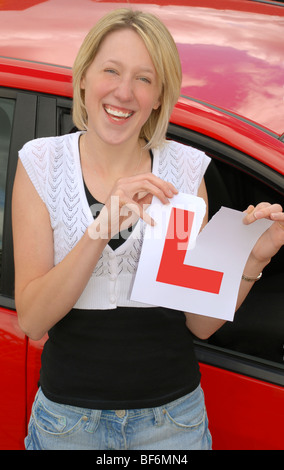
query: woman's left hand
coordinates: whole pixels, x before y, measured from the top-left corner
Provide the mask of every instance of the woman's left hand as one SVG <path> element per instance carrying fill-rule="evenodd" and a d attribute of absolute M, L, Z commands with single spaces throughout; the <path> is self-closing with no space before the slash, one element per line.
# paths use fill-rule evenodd
<path fill-rule="evenodd" d="M 271 258 L 275 255 L 284 244 L 284 216 L 283 209 L 280 204 L 270 204 L 265 202 L 261 202 L 255 207 L 250 205 L 246 211 L 246 214 L 243 220 L 244 224 L 250 224 L 260 219 L 265 218 L 275 222 L 261 236 L 256 243 L 251 253 L 254 257 L 254 258 L 260 262 L 269 262 Z"/>

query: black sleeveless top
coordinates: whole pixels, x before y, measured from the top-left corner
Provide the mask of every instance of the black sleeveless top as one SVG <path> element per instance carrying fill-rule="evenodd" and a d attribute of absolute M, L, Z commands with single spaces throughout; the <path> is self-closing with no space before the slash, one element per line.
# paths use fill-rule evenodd
<path fill-rule="evenodd" d="M 50 400 L 60 403 L 92 409 L 128 409 L 160 406 L 193 391 L 199 385 L 200 379 L 199 366 L 194 353 L 193 336 L 185 324 L 185 316 L 183 312 L 160 307 L 151 308 L 118 307 L 112 310 L 89 310 L 73 309 L 49 331 L 49 338 L 46 343 L 42 355 L 42 364 L 40 376 L 40 384 L 44 393 Z M 109 242 L 114 251 L 125 239 L 125 234 Z M 86 195 L 90 206 L 100 204 L 93 197 L 85 186 Z M 95 218 L 99 214 L 93 214 Z"/>

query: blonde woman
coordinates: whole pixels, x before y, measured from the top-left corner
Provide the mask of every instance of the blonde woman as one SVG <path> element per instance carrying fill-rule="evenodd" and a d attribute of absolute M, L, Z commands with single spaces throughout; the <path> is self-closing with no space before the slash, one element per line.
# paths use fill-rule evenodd
<path fill-rule="evenodd" d="M 49 338 L 44 346 L 39 390 L 34 402 L 26 444 L 26 449 L 211 449 L 211 440 L 200 382 L 200 373 L 193 349 L 193 334 L 206 339 L 222 325 L 222 321 L 131 301 L 129 295 L 139 259 L 145 225 L 154 223 L 145 210 L 155 195 L 166 205 L 178 190 L 207 198 L 203 177 L 210 159 L 201 152 L 174 142 L 165 142 L 165 134 L 170 114 L 179 95 L 181 80 L 181 67 L 176 47 L 170 33 L 157 18 L 149 14 L 123 9 L 110 13 L 95 25 L 84 41 L 74 64 L 74 122 L 79 130 L 75 134 L 35 140 L 26 144 L 20 152 L 13 197 L 13 222 L 16 278 L 15 283 L 16 304 L 20 326 L 27 335 L 37 340 L 48 332 Z M 257 218 L 268 217 L 276 221 L 257 243 L 247 261 L 245 275 L 255 279 L 284 242 L 284 219 L 281 206 L 264 203 L 248 210 L 244 223 L 251 223 Z M 177 160 L 187 168 L 188 180 L 178 181 L 168 169 Z M 242 280 L 237 305 L 242 303 L 253 283 Z"/>

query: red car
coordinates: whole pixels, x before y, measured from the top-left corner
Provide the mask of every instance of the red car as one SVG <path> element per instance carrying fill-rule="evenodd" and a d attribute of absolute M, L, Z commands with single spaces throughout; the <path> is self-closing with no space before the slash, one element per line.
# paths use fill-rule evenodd
<path fill-rule="evenodd" d="M 203 150 L 213 159 L 206 175 L 211 217 L 222 205 L 243 211 L 251 203 L 263 201 L 284 203 L 284 115 L 283 110 L 284 88 L 284 5 L 280 3 L 238 0 L 176 1 L 170 7 L 160 0 L 153 4 L 145 0 L 142 5 L 137 1 L 129 1 L 126 5 L 152 12 L 160 17 L 172 32 L 181 55 L 184 79 L 181 97 L 172 115 L 168 136 Z M 43 341 L 35 342 L 25 337 L 18 325 L 13 296 L 14 286 L 13 253 L 11 222 L 11 197 L 18 151 L 24 143 L 36 137 L 68 133 L 74 131 L 70 113 L 72 102 L 71 67 L 82 39 L 98 18 L 108 11 L 127 3 L 89 0 L 26 0 L 0 1 L 0 233 L 1 255 L 0 314 L 0 449 L 22 449 L 32 402 L 37 388 Z M 284 255 L 282 247 L 237 313 L 233 323 L 229 322 L 207 341 L 196 340 L 196 353 L 199 360 L 214 449 L 283 449 L 284 393 Z"/>

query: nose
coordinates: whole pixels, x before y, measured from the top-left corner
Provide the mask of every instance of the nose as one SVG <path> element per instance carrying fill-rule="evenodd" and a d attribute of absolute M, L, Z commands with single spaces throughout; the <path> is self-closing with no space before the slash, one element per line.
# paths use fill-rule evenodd
<path fill-rule="evenodd" d="M 115 97 L 118 99 L 122 102 L 128 102 L 132 100 L 133 98 L 133 90 L 132 81 L 130 78 L 121 76 L 119 81 L 114 92 Z"/>

